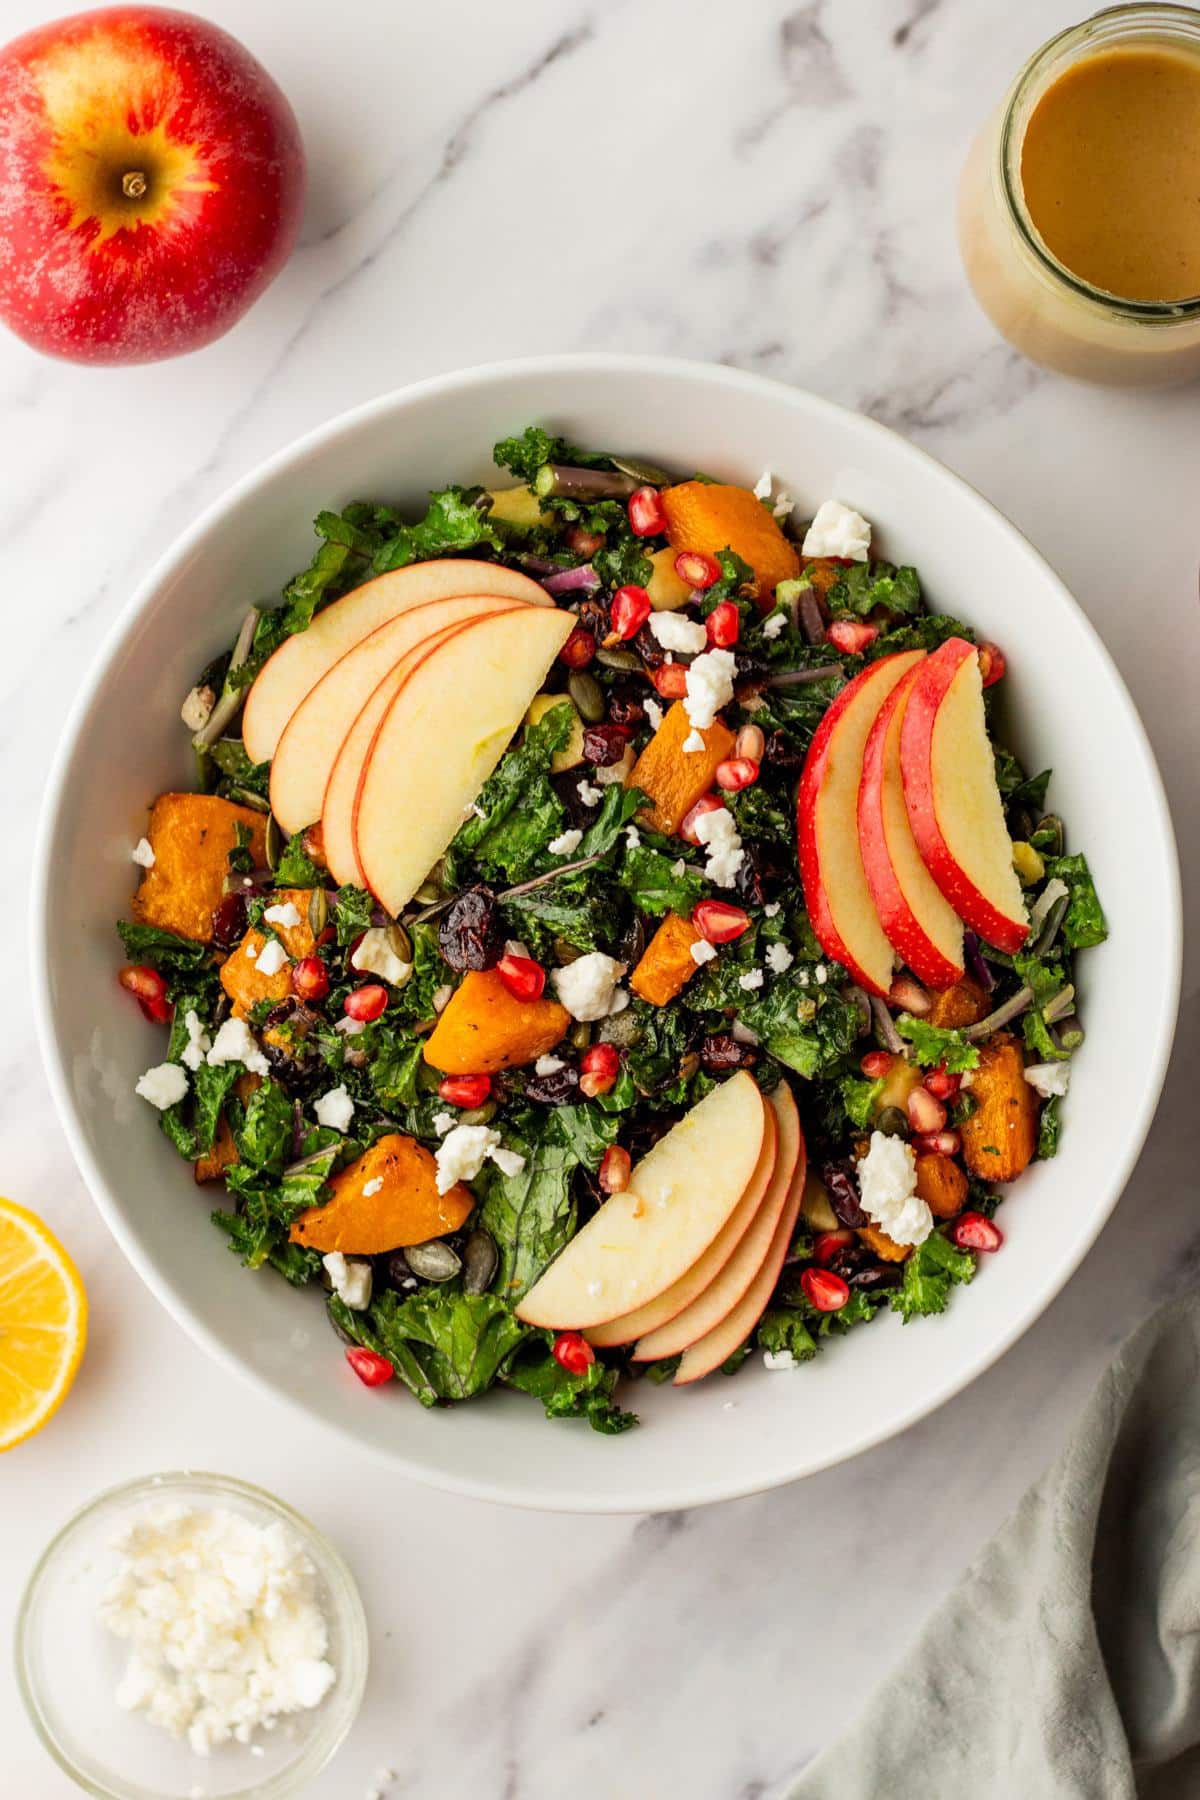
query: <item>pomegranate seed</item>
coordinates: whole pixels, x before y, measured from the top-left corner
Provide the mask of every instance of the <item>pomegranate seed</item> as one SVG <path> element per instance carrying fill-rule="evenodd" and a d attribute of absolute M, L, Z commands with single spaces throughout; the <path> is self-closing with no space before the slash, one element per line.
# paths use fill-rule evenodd
<path fill-rule="evenodd" d="M 588 560 L 593 554 L 603 546 L 605 539 L 603 534 L 590 531 L 579 525 L 575 525 L 566 532 L 566 543 L 574 553 Z"/>
<path fill-rule="evenodd" d="M 721 571 L 718 561 L 712 556 L 700 551 L 683 551 L 676 556 L 674 566 L 676 574 L 694 589 L 703 591 L 711 587 L 720 579 Z"/>
<path fill-rule="evenodd" d="M 575 669 L 585 668 L 594 658 L 596 651 L 596 641 L 594 635 L 580 625 L 573 629 L 560 650 L 559 657 L 568 667 Z"/>
<path fill-rule="evenodd" d="M 615 1084 L 620 1068 L 620 1056 L 615 1046 L 609 1043 L 599 1043 L 589 1048 L 580 1059 L 580 1088 L 590 1098 L 608 1092 Z"/>
<path fill-rule="evenodd" d="M 930 1011 L 932 1003 L 928 994 L 916 981 L 908 977 L 900 976 L 893 982 L 888 997 L 892 1004 L 918 1017 L 923 1016 Z"/>
<path fill-rule="evenodd" d="M 166 981 L 158 971 L 143 965 L 128 965 L 120 970 L 118 977 L 120 985 L 135 996 L 145 1017 L 152 1022 L 167 1023 L 173 1018 L 173 1008 L 167 997 Z"/>
<path fill-rule="evenodd" d="M 879 635 L 879 628 L 862 621 L 842 618 L 834 620 L 826 630 L 826 639 L 845 655 L 860 655 Z"/>
<path fill-rule="evenodd" d="M 874 1051 L 862 1056 L 860 1063 L 861 1072 L 871 1080 L 883 1079 L 890 1073 L 895 1059 L 892 1053 L 885 1051 Z"/>
<path fill-rule="evenodd" d="M 609 1195 L 624 1191 L 628 1185 L 631 1173 L 631 1158 L 629 1152 L 619 1145 L 613 1144 L 605 1151 L 598 1173 L 598 1181 L 602 1190 Z"/>
<path fill-rule="evenodd" d="M 740 907 L 727 902 L 713 899 L 706 899 L 696 903 L 691 915 L 691 923 L 708 943 L 719 944 L 730 942 L 739 937 L 749 928 L 751 922 L 748 914 Z"/>
<path fill-rule="evenodd" d="M 545 970 L 533 959 L 517 955 L 507 954 L 500 959 L 496 966 L 496 971 L 508 991 L 518 1000 L 533 1001 L 541 996 L 545 987 L 546 977 Z"/>
<path fill-rule="evenodd" d="M 610 637 L 614 641 L 626 641 L 634 637 L 649 617 L 652 610 L 650 598 L 645 588 L 631 583 L 619 588 L 613 596 L 610 609 L 611 629 Z"/>
<path fill-rule="evenodd" d="M 969 1211 L 960 1215 L 951 1228 L 951 1237 L 958 1247 L 986 1253 L 997 1251 L 1003 1244 L 1003 1235 L 993 1221 L 977 1211 Z"/>
<path fill-rule="evenodd" d="M 937 1132 L 919 1134 L 913 1141 L 914 1151 L 918 1154 L 935 1154 L 951 1157 L 956 1155 L 961 1151 L 962 1143 L 961 1134 L 956 1130 L 945 1130 Z"/>
<path fill-rule="evenodd" d="M 687 669 L 685 665 L 676 663 L 663 663 L 652 675 L 653 684 L 661 697 L 671 700 L 680 699 L 685 695 L 687 684 Z"/>
<path fill-rule="evenodd" d="M 481 1106 L 490 1095 L 492 1084 L 490 1075 L 485 1073 L 445 1078 L 440 1082 L 437 1090 L 440 1098 L 450 1104 L 463 1109 L 471 1109 Z"/>
<path fill-rule="evenodd" d="M 834 1312 L 840 1310 L 850 1298 L 850 1287 L 841 1277 L 828 1270 L 810 1268 L 803 1271 L 800 1278 L 801 1286 L 805 1295 L 813 1306 L 821 1312 Z"/>
<path fill-rule="evenodd" d="M 719 647 L 729 647 L 737 643 L 740 629 L 740 616 L 736 604 L 731 601 L 722 601 L 714 608 L 705 621 L 706 633 L 710 644 Z"/>
<path fill-rule="evenodd" d="M 757 725 L 745 725 L 739 731 L 735 740 L 734 753 L 737 758 L 745 758 L 761 765 L 765 753 L 765 737 L 763 732 Z"/>
<path fill-rule="evenodd" d="M 360 1380 L 369 1387 L 380 1386 L 394 1376 L 394 1368 L 387 1358 L 365 1347 L 351 1346 L 345 1350 L 346 1359 Z"/>
<path fill-rule="evenodd" d="M 379 1018 L 386 1008 L 388 1001 L 387 989 L 381 984 L 366 984 L 348 993 L 344 1001 L 344 1013 L 351 1018 L 364 1023 L 369 1023 Z"/>
<path fill-rule="evenodd" d="M 961 1075 L 949 1072 L 944 1064 L 926 1074 L 924 1078 L 924 1085 L 937 1099 L 945 1101 L 956 1096 L 961 1086 Z"/>
<path fill-rule="evenodd" d="M 627 508 L 630 527 L 635 535 L 644 537 L 664 534 L 667 528 L 666 514 L 661 497 L 656 489 L 647 486 L 636 491 L 629 499 Z"/>
<path fill-rule="evenodd" d="M 555 1338 L 552 1348 L 553 1357 L 569 1373 L 582 1376 L 595 1360 L 595 1351 L 580 1333 L 569 1331 L 561 1333 Z"/>
<path fill-rule="evenodd" d="M 291 970 L 291 980 L 293 991 L 299 999 L 307 1003 L 319 1000 L 328 993 L 330 985 L 329 975 L 324 961 L 318 955 L 310 954 L 298 960 Z"/>
<path fill-rule="evenodd" d="M 708 813 L 723 807 L 725 803 L 719 796 L 710 793 L 702 796 L 686 814 L 680 824 L 678 834 L 687 842 L 695 846 L 701 841 L 695 832 L 695 823 L 697 819 Z"/>
<path fill-rule="evenodd" d="M 996 644 L 988 642 L 978 647 L 978 657 L 983 688 L 987 688 L 1002 679 L 1006 672 L 1006 660 L 1004 654 Z"/>
<path fill-rule="evenodd" d="M 814 1241 L 813 1257 L 818 1265 L 825 1267 L 834 1259 L 839 1251 L 851 1245 L 855 1241 L 853 1231 L 845 1228 L 821 1232 Z"/>
<path fill-rule="evenodd" d="M 754 784 L 758 780 L 760 772 L 759 763 L 747 757 L 734 757 L 721 762 L 717 767 L 714 778 L 718 787 L 726 791 L 735 792 Z"/>
<path fill-rule="evenodd" d="M 907 1116 L 914 1131 L 924 1134 L 940 1132 L 945 1126 L 947 1116 L 946 1107 L 923 1086 L 918 1086 L 909 1094 L 907 1104 Z"/>

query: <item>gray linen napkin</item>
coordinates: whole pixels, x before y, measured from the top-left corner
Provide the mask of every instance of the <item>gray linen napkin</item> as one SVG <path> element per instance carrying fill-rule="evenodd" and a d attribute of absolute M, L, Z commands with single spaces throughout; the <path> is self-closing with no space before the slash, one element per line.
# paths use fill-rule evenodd
<path fill-rule="evenodd" d="M 874 1695 L 849 1736 L 814 1759 L 789 1791 L 788 1800 L 1135 1800 L 1198 1800 L 1200 1785 L 1200 1304 L 1199 1291 L 1162 1309 L 1129 1338 L 1093 1394 L 1065 1450 L 929 1621 L 900 1669 Z"/>

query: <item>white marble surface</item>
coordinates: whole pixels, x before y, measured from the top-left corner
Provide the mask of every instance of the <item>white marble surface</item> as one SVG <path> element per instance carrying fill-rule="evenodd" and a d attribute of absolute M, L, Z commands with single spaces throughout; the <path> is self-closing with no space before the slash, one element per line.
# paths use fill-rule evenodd
<path fill-rule="evenodd" d="M 953 240 L 954 181 L 969 135 L 1024 55 L 1077 12 L 1070 0 L 951 7 L 947 0 L 764 0 L 706 10 L 684 0 L 394 7 L 377 0 L 208 0 L 204 8 L 260 54 L 295 102 L 313 163 L 310 214 L 296 260 L 242 326 L 200 356 L 141 370 L 93 372 L 45 362 L 0 337 L 0 517 L 7 640 L 0 675 L 3 892 L 20 920 L 40 778 L 73 692 L 136 578 L 195 512 L 262 456 L 337 410 L 415 377 L 499 356 L 573 347 L 650 350 L 728 361 L 815 389 L 904 430 L 973 481 L 1021 526 L 1068 580 L 1106 639 L 1143 711 L 1171 793 L 1195 915 L 1198 640 L 1195 392 L 1148 396 L 1076 388 L 1019 363 L 995 337 L 964 291 Z M 1191 1176 L 1199 1006 L 1193 941 L 1177 1059 L 1148 1152 L 1115 1217 L 1071 1286 L 1004 1362 L 937 1415 L 880 1450 L 795 1488 L 696 1514 L 635 1520 L 513 1514 L 405 1485 L 241 1386 L 186 1341 L 123 1263 L 74 1171 L 39 1068 L 21 957 L 6 970 L 0 1036 L 4 1191 L 41 1209 L 77 1255 L 93 1299 L 92 1343 L 75 1394 L 52 1426 L 0 1470 L 0 1640 L 7 1639 L 19 1584 L 54 1523 L 104 1483 L 180 1463 L 225 1470 L 274 1486 L 334 1534 L 358 1572 L 371 1620 L 374 1661 L 366 1706 L 349 1744 L 311 1792 L 319 1800 L 362 1796 L 381 1765 L 396 1770 L 392 1792 L 436 1800 L 652 1800 L 765 1798 L 843 1725 L 980 1542 L 1056 1450 L 1094 1374 L 1127 1328 L 1193 1276 L 1200 1252 Z M 0 1684 L 1 1786 L 23 1800 L 58 1800 L 71 1790 L 40 1750 L 8 1682 Z M 59 0 L 3 0 L 4 36 L 59 10 Z"/>

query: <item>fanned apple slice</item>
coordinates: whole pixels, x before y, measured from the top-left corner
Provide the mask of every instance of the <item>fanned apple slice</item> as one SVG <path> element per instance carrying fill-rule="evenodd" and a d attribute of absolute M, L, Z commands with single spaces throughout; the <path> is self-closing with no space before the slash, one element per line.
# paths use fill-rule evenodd
<path fill-rule="evenodd" d="M 574 614 L 556 609 L 524 607 L 471 621 L 421 656 L 392 699 L 368 753 L 354 808 L 354 835 L 357 855 L 369 888 L 393 916 L 408 902 L 446 848 L 511 739 L 574 624 Z"/>
<path fill-rule="evenodd" d="M 361 709 L 401 657 L 449 625 L 525 603 L 478 595 L 444 598 L 407 609 L 360 640 L 335 663 L 300 702 L 279 739 L 271 766 L 270 793 L 272 813 L 289 835 L 315 822 L 321 815 L 327 784 L 339 751 Z"/>
<path fill-rule="evenodd" d="M 764 1102 L 752 1077 L 742 1070 L 711 1091 L 657 1142 L 632 1172 L 629 1187 L 610 1197 L 570 1242 L 514 1309 L 524 1322 L 545 1327 L 587 1329 L 627 1313 L 668 1288 L 704 1253 L 734 1210 L 757 1165 L 766 1128 Z"/>
<path fill-rule="evenodd" d="M 912 687 L 921 668 L 919 663 L 894 687 L 877 718 L 866 743 L 858 805 L 859 842 L 867 882 L 880 923 L 900 958 L 920 980 L 935 988 L 945 988 L 960 980 L 963 974 L 963 924 L 927 870 L 918 851 L 906 810 L 900 760 L 901 729 Z"/>
<path fill-rule="evenodd" d="M 630 1313 L 587 1331 L 588 1340 L 599 1349 L 630 1343 L 664 1325 L 691 1304 L 711 1284 L 736 1251 L 757 1215 L 776 1169 L 778 1136 L 775 1111 L 768 1105 L 765 1117 L 766 1126 L 759 1158 L 747 1187 L 724 1226 L 703 1254 L 681 1278 L 655 1298 Z"/>
<path fill-rule="evenodd" d="M 927 659 L 914 682 L 900 731 L 900 760 L 906 806 L 917 849 L 934 882 L 962 920 L 995 948 L 1012 955 L 1024 944 L 1030 926 L 1021 887 L 1012 862 L 1012 848 L 996 778 L 993 750 L 987 730 L 977 649 L 961 638 L 951 638 Z"/>
<path fill-rule="evenodd" d="M 398 614 L 433 600 L 464 595 L 489 594 L 545 606 L 553 604 L 543 588 L 527 577 L 493 563 L 445 558 L 411 565 L 368 581 L 317 613 L 307 628 L 287 638 L 266 662 L 249 691 L 243 713 L 243 742 L 253 763 L 272 760 L 285 727 L 301 701 L 337 661 L 360 640 Z"/>
<path fill-rule="evenodd" d="M 894 960 L 893 948 L 875 912 L 859 846 L 857 806 L 866 742 L 881 708 L 901 678 L 925 656 L 918 650 L 885 657 L 864 669 L 833 701 L 812 738 L 797 797 L 797 831 L 800 868 L 806 903 L 813 929 L 825 953 L 844 967 L 866 991 L 885 996 L 890 987 Z"/>
<path fill-rule="evenodd" d="M 737 1307 L 769 1256 L 781 1215 L 796 1185 L 799 1166 L 805 1155 L 803 1133 L 791 1090 L 782 1084 L 769 1099 L 768 1110 L 776 1118 L 778 1147 L 774 1170 L 760 1208 L 740 1244 L 709 1286 L 666 1324 L 642 1337 L 634 1349 L 633 1360 L 643 1362 L 673 1356 L 699 1342 Z M 803 1189 L 803 1171 L 798 1182 Z"/>
<path fill-rule="evenodd" d="M 792 1187 L 785 1201 L 765 1259 L 739 1301 L 714 1328 L 684 1351 L 673 1385 L 688 1385 L 721 1367 L 751 1335 L 769 1302 L 789 1250 L 800 1209 L 804 1183 L 806 1158 L 802 1155 Z"/>

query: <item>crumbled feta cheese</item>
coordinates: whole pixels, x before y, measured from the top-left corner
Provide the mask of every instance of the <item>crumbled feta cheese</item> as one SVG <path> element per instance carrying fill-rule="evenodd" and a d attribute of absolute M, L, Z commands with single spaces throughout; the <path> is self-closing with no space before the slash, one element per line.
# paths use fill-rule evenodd
<path fill-rule="evenodd" d="M 579 829 L 572 828 L 564 831 L 548 843 L 547 848 L 550 854 L 567 856 L 573 853 L 579 846 L 582 840 L 583 832 Z"/>
<path fill-rule="evenodd" d="M 181 1053 L 181 1061 L 189 1069 L 193 1071 L 199 1068 L 211 1046 L 211 1041 L 195 1011 L 190 1009 L 185 1014 L 184 1023 L 188 1040 Z"/>
<path fill-rule="evenodd" d="M 698 656 L 688 669 L 684 705 L 693 727 L 700 731 L 712 725 L 720 708 L 733 699 L 733 680 L 736 669 L 734 653 L 725 649 L 712 649 Z"/>
<path fill-rule="evenodd" d="M 770 497 L 773 485 L 773 472 L 769 469 L 764 469 L 754 486 L 753 490 L 755 497 L 761 500 L 766 500 Z"/>
<path fill-rule="evenodd" d="M 681 748 L 684 753 L 690 754 L 705 751 L 705 737 L 698 731 L 693 729 L 683 741 Z"/>
<path fill-rule="evenodd" d="M 318 1098 L 314 1104 L 314 1112 L 319 1124 L 346 1133 L 355 1112 L 355 1104 L 343 1083 Z"/>
<path fill-rule="evenodd" d="M 799 1366 L 792 1352 L 786 1349 L 776 1352 L 763 1352 L 763 1363 L 765 1368 L 771 1371 L 778 1371 L 794 1369 Z"/>
<path fill-rule="evenodd" d="M 700 815 L 695 819 L 693 828 L 696 836 L 707 849 L 705 872 L 708 878 L 719 886 L 732 887 L 745 855 L 732 813 L 726 807 L 720 807 Z"/>
<path fill-rule="evenodd" d="M 667 651 L 688 654 L 695 654 L 703 651 L 707 644 L 707 633 L 704 625 L 678 612 L 664 611 L 652 613 L 647 623 L 649 630 L 662 648 Z"/>
<path fill-rule="evenodd" d="M 437 989 L 433 995 L 431 1004 L 435 1014 L 440 1014 L 448 1004 L 454 993 L 454 988 L 452 984 L 444 984 Z"/>
<path fill-rule="evenodd" d="M 275 939 L 269 939 L 263 946 L 257 958 L 257 971 L 265 976 L 270 977 L 278 973 L 288 964 L 289 958 L 285 947 Z"/>
<path fill-rule="evenodd" d="M 786 520 L 794 509 L 795 502 L 792 496 L 785 490 L 781 489 L 778 494 L 774 497 L 771 508 L 773 517 L 778 521 Z"/>
<path fill-rule="evenodd" d="M 915 1157 L 912 1147 L 902 1139 L 874 1130 L 871 1136 L 867 1153 L 858 1164 L 857 1177 L 862 1207 L 876 1224 L 897 1244 L 921 1244 L 933 1230 L 933 1216 L 927 1203 L 917 1195 Z"/>
<path fill-rule="evenodd" d="M 253 962 L 258 956 L 259 947 L 253 938 L 247 938 L 244 947 L 244 955 Z"/>
<path fill-rule="evenodd" d="M 519 1174 L 526 1167 L 526 1158 L 518 1152 L 502 1147 L 491 1147 L 488 1152 L 489 1159 L 499 1167 L 504 1175 L 511 1176 Z"/>
<path fill-rule="evenodd" d="M 459 1181 L 470 1181 L 477 1176 L 490 1151 L 501 1146 L 500 1134 L 486 1125 L 469 1125 L 455 1124 L 444 1137 L 435 1155 L 437 1192 L 445 1194 Z"/>
<path fill-rule="evenodd" d="M 810 977 L 810 971 L 806 968 L 802 967 L 798 972 L 797 978 L 800 985 L 805 986 L 809 985 Z"/>
<path fill-rule="evenodd" d="M 776 901 L 765 904 L 763 909 L 765 918 L 773 918 L 778 916 L 782 909 L 782 903 Z"/>
<path fill-rule="evenodd" d="M 664 713 L 662 708 L 654 699 L 646 698 L 643 702 L 644 711 L 653 731 L 657 732 L 663 723 Z"/>
<path fill-rule="evenodd" d="M 715 959 L 717 955 L 717 951 L 714 945 L 701 937 L 690 946 L 690 956 L 697 965 L 701 966 Z"/>
<path fill-rule="evenodd" d="M 684 858 L 680 857 L 671 866 L 671 873 L 677 878 L 681 878 L 687 873 L 687 864 Z"/>
<path fill-rule="evenodd" d="M 317 1707 L 335 1681 L 316 1571 L 302 1546 L 285 1523 L 260 1524 L 230 1508 L 194 1509 L 173 1502 L 141 1510 L 114 1542 L 119 1561 L 99 1600 L 98 1621 L 129 1647 L 128 1661 L 114 1697 L 122 1711 L 143 1710 L 149 1721 L 187 1742 L 201 1756 L 232 1740 L 246 1744 L 257 1729 L 273 1727 L 281 1716 Z"/>
<path fill-rule="evenodd" d="M 781 612 L 776 612 L 770 616 L 762 626 L 762 634 L 765 639 L 773 640 L 779 637 L 784 629 L 787 622 L 785 615 Z"/>
<path fill-rule="evenodd" d="M 829 971 L 826 965 L 822 964 L 815 965 L 814 975 L 817 984 L 821 986 L 826 985 L 828 979 Z"/>
<path fill-rule="evenodd" d="M 188 1091 L 188 1077 L 184 1069 L 177 1063 L 165 1062 L 146 1071 L 135 1083 L 135 1092 L 162 1112 L 182 1100 Z"/>
<path fill-rule="evenodd" d="M 264 911 L 263 918 L 266 923 L 286 929 L 296 928 L 301 923 L 301 915 L 293 902 L 288 901 L 267 907 Z"/>
<path fill-rule="evenodd" d="M 535 1074 L 542 1077 L 550 1076 L 560 1071 L 565 1065 L 563 1060 L 551 1055 L 543 1055 L 538 1057 L 534 1065 Z"/>
<path fill-rule="evenodd" d="M 366 1023 L 361 1020 L 355 1019 L 347 1015 L 335 1023 L 334 1031 L 348 1037 L 358 1035 L 366 1029 Z"/>
<path fill-rule="evenodd" d="M 762 968 L 753 968 L 738 977 L 739 988 L 746 991 L 761 989 L 764 981 L 764 974 Z"/>
<path fill-rule="evenodd" d="M 229 1018 L 220 1026 L 206 1059 L 209 1066 L 222 1066 L 234 1061 L 241 1062 L 248 1071 L 265 1077 L 271 1072 L 266 1058 L 244 1020 Z"/>
<path fill-rule="evenodd" d="M 840 557 L 858 561 L 867 561 L 871 537 L 871 526 L 861 515 L 837 500 L 827 500 L 821 504 L 803 540 L 802 551 L 806 557 Z"/>
<path fill-rule="evenodd" d="M 779 974 L 784 972 L 791 966 L 795 959 L 793 954 L 785 944 L 777 942 L 772 944 L 767 948 L 765 960 L 772 973 Z"/>
<path fill-rule="evenodd" d="M 457 1122 L 455 1115 L 443 1111 L 434 1116 L 433 1125 L 435 1131 L 439 1137 L 445 1137 L 450 1131 L 454 1129 Z"/>
<path fill-rule="evenodd" d="M 593 784 L 584 778 L 577 783 L 576 791 L 581 801 L 589 807 L 599 805 L 604 796 L 602 788 Z"/>
<path fill-rule="evenodd" d="M 635 825 L 630 824 L 626 829 L 625 834 L 626 845 L 630 850 L 635 849 L 640 846 L 642 841 L 640 832 Z"/>
<path fill-rule="evenodd" d="M 322 1264 L 330 1277 L 334 1291 L 347 1307 L 353 1310 L 365 1310 L 371 1299 L 373 1282 L 372 1267 L 369 1262 L 360 1260 L 349 1260 L 339 1251 L 322 1256 Z"/>
<path fill-rule="evenodd" d="M 1064 1096 L 1068 1091 L 1070 1076 L 1070 1065 L 1065 1061 L 1055 1061 L 1050 1063 L 1030 1065 L 1024 1069 L 1024 1079 L 1044 1099 Z"/>
<path fill-rule="evenodd" d="M 373 974 L 394 986 L 402 986 L 410 979 L 413 965 L 397 954 L 392 945 L 387 928 L 377 927 L 366 930 L 351 956 L 351 964 L 357 971 Z"/>
<path fill-rule="evenodd" d="M 366 1182 L 361 1190 L 364 1197 L 370 1197 L 382 1190 L 384 1183 L 383 1177 L 379 1176 L 371 1179 Z"/>
<path fill-rule="evenodd" d="M 626 995 L 620 1005 L 616 1004 L 617 984 L 626 971 L 627 965 L 599 951 L 589 953 L 553 971 L 553 980 L 560 1001 L 576 1020 L 593 1021 L 604 1018 L 621 1009 L 629 1001 Z"/>
<path fill-rule="evenodd" d="M 624 783 L 632 771 L 635 759 L 632 747 L 627 745 L 620 759 L 612 764 L 595 769 L 595 781 L 602 786 Z"/>
<path fill-rule="evenodd" d="M 155 853 L 147 838 L 143 836 L 139 840 L 132 853 L 132 860 L 142 867 L 148 869 L 153 867 L 156 860 Z"/>

